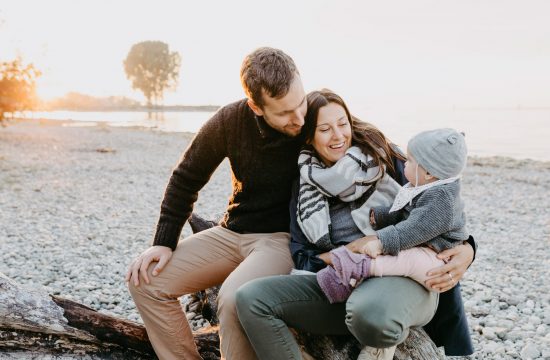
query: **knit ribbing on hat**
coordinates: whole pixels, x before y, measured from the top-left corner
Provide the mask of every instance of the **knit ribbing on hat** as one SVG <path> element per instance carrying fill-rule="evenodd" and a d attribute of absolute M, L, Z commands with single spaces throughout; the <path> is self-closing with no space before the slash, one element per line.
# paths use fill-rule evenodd
<path fill-rule="evenodd" d="M 424 168 L 427 172 L 441 180 L 457 176 L 462 172 L 465 167 L 467 158 L 467 150 L 464 135 L 453 129 L 447 128 L 442 128 L 419 133 L 410 140 L 408 146 L 408 151 L 414 158 L 418 164 Z"/>

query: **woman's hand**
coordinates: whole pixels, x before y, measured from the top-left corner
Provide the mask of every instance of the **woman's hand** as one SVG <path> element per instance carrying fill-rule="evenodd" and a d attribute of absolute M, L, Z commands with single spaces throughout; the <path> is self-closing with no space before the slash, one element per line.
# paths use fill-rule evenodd
<path fill-rule="evenodd" d="M 437 255 L 438 258 L 444 260 L 449 259 L 445 265 L 430 270 L 427 275 L 431 277 L 430 279 L 426 281 L 426 286 L 440 292 L 446 292 L 455 286 L 461 279 L 469 266 L 473 260 L 474 252 L 472 247 L 468 243 L 443 251 Z"/>
<path fill-rule="evenodd" d="M 364 254 L 363 249 L 367 243 L 371 241 L 378 240 L 377 236 L 375 235 L 368 235 L 353 241 L 345 245 L 351 252 Z"/>

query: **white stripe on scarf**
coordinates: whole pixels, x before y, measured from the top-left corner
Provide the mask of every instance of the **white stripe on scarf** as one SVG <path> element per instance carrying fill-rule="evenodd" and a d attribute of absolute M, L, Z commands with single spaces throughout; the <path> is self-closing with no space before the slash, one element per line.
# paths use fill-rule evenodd
<path fill-rule="evenodd" d="M 329 229 L 331 223 L 328 200 L 329 197 L 336 197 L 345 202 L 351 202 L 357 200 L 367 192 L 372 185 L 377 187 L 361 207 L 351 210 L 352 218 L 359 229 L 366 235 L 376 234 L 370 225 L 369 218 L 370 207 L 379 206 L 387 206 L 391 205 L 395 196 L 401 187 L 387 174 L 381 177 L 382 172 L 380 166 L 375 164 L 372 157 L 363 153 L 359 147 L 350 147 L 342 158 L 329 168 L 316 157 L 314 152 L 309 150 L 303 150 L 300 154 L 298 161 L 300 176 L 300 185 L 298 198 L 297 215 L 299 225 L 309 241 L 325 248 L 331 245 Z"/>

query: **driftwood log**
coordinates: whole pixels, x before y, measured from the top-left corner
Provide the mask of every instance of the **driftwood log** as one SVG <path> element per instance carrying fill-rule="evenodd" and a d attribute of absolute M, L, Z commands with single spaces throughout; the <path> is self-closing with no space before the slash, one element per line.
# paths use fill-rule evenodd
<path fill-rule="evenodd" d="M 143 326 L 137 323 L 100 313 L 84 305 L 56 296 L 52 296 L 37 290 L 24 288 L 0 273 L 0 358 L 13 359 L 137 359 L 152 359 L 156 358 Z M 318 336 L 305 333 L 296 332 L 297 340 L 314 359 L 325 360 L 347 360 L 356 358 L 360 350 L 360 344 L 351 336 Z M 218 333 L 217 329 L 216 302 L 217 288 L 211 288 L 191 296 L 201 299 L 203 317 L 208 320 L 213 326 L 194 333 L 196 343 L 202 356 L 206 360 L 220 359 Z M 397 348 L 394 358 L 398 360 L 413 359 L 424 360 L 445 359 L 422 329 L 412 329 L 407 340 Z M 197 232 L 210 227 L 215 224 L 192 214 L 190 222 L 193 231 Z"/>
<path fill-rule="evenodd" d="M 84 305 L 39 291 L 22 287 L 7 277 L 0 273 L 0 358 L 26 359 L 50 359 L 54 358 L 69 359 L 150 359 L 156 358 L 143 326 L 137 323 L 100 313 Z M 217 328 L 213 327 L 195 333 L 195 340 L 204 359 L 219 359 L 219 344 Z"/>

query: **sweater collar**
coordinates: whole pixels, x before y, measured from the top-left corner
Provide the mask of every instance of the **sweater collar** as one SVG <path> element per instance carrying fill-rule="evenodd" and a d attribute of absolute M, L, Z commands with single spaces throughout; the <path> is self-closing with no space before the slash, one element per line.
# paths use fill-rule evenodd
<path fill-rule="evenodd" d="M 435 181 L 431 183 L 426 184 L 419 186 L 413 186 L 410 182 L 404 185 L 399 191 L 395 198 L 392 206 L 389 211 L 390 213 L 396 211 L 400 210 L 406 206 L 407 204 L 411 205 L 414 198 L 425 191 L 433 187 L 448 184 L 457 181 L 461 177 L 457 176 L 451 178 L 440 180 Z"/>
<path fill-rule="evenodd" d="M 300 135 L 295 137 L 291 137 L 276 130 L 269 126 L 263 117 L 255 115 L 255 119 L 258 130 L 263 143 L 262 148 L 264 150 L 274 149 L 278 148 L 282 146 L 291 146 L 298 151 L 302 143 L 302 139 Z"/>
<path fill-rule="evenodd" d="M 268 139 L 280 136 L 284 136 L 284 134 L 282 134 L 268 125 L 263 116 L 261 116 L 255 115 L 255 118 L 256 122 L 260 135 L 263 139 Z"/>

